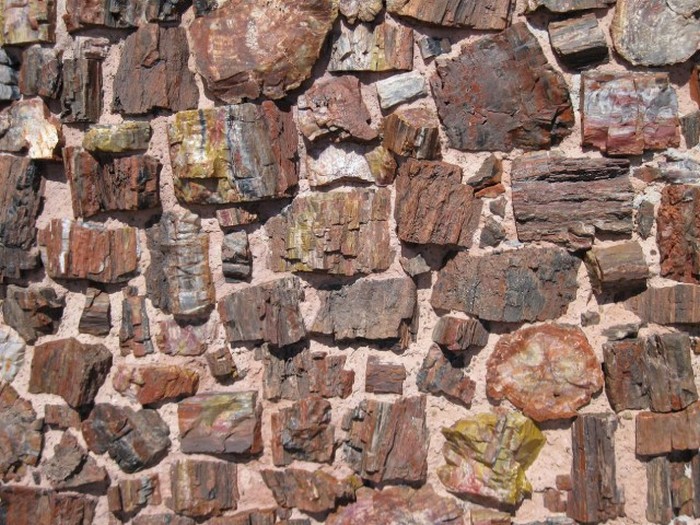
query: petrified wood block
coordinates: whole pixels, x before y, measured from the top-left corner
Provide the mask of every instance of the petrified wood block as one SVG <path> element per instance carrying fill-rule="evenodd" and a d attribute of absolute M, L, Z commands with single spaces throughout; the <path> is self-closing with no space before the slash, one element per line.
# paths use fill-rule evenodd
<path fill-rule="evenodd" d="M 273 414 L 271 419 L 272 437 L 271 443 L 273 462 L 275 466 L 286 466 L 295 460 L 323 463 L 331 463 L 335 446 L 334 432 L 335 428 L 331 423 L 331 405 L 328 401 L 316 396 L 301 399 L 288 408 L 284 408 Z"/>
<path fill-rule="evenodd" d="M 17 333 L 8 327 L 4 326 L 0 326 L 0 380 L 8 383 L 12 382 L 23 365 L 24 361 L 26 346 L 24 341 L 19 337 Z"/>
<path fill-rule="evenodd" d="M 381 11 L 384 5 L 384 0 L 340 0 L 339 6 L 340 12 L 351 24 L 355 24 L 358 20 L 364 22 L 372 22 Z"/>
<path fill-rule="evenodd" d="M 64 60 L 62 70 L 62 109 L 61 118 L 64 123 L 93 123 L 98 121 L 102 112 L 102 63 L 101 59 L 76 58 Z"/>
<path fill-rule="evenodd" d="M 423 75 L 416 70 L 411 72 L 395 75 L 377 82 L 375 84 L 381 109 L 388 109 L 392 107 L 426 95 L 428 94 L 426 81 Z"/>
<path fill-rule="evenodd" d="M 393 14 L 436 25 L 451 27 L 467 27 L 479 30 L 504 30 L 510 22 L 511 0 L 479 0 L 475 2 L 467 0 L 387 0 L 387 11 Z"/>
<path fill-rule="evenodd" d="M 34 98 L 25 100 L 17 101 L 0 113 L 0 151 L 27 155 L 30 159 L 54 160 L 57 156 L 58 147 L 63 140 L 60 123 L 57 118 L 52 115 L 48 108 L 40 98 Z"/>
<path fill-rule="evenodd" d="M 3 0 L 0 6 L 2 33 L 0 39 L 0 45 L 20 45 L 36 43 L 55 42 L 56 10 L 56 0 Z"/>
<path fill-rule="evenodd" d="M 694 324 L 700 322 L 700 286 L 687 284 L 656 288 L 649 288 L 645 291 L 624 302 L 624 306 L 635 313 L 646 323 L 653 323 L 665 325 L 672 324 Z"/>
<path fill-rule="evenodd" d="M 237 467 L 235 463 L 192 460 L 176 461 L 171 467 L 170 472 L 172 500 L 167 505 L 179 514 L 200 518 L 220 515 L 224 511 L 236 508 L 239 497 Z M 165 523 L 180 523 L 169 519 Z"/>
<path fill-rule="evenodd" d="M 103 493 L 109 483 L 109 477 L 105 468 L 98 465 L 96 461 L 79 444 L 75 436 L 69 433 L 63 433 L 60 442 L 55 445 L 53 457 L 43 463 L 43 471 L 53 488 L 59 490 L 67 490 Z"/>
<path fill-rule="evenodd" d="M 439 319 L 433 330 L 432 337 L 433 341 L 451 352 L 460 353 L 467 351 L 471 348 L 476 349 L 487 345 L 489 334 L 481 322 L 475 319 L 464 319 L 452 316 L 446 316 Z"/>
<path fill-rule="evenodd" d="M 669 413 L 640 412 L 636 417 L 636 454 L 644 456 L 657 456 L 682 451 L 700 449 L 700 403 L 695 402 L 682 411 Z"/>
<path fill-rule="evenodd" d="M 597 292 L 621 290 L 627 292 L 632 290 L 646 287 L 646 281 L 650 274 L 649 267 L 647 263 L 641 246 L 638 241 L 629 241 L 622 243 L 605 246 L 595 246 L 586 253 L 585 259 L 592 285 Z"/>
<path fill-rule="evenodd" d="M 379 394 L 403 394 L 403 385 L 407 376 L 405 367 L 401 364 L 396 364 L 388 362 L 384 362 L 376 356 L 369 356 L 366 363 L 365 386 L 365 392 Z"/>
<path fill-rule="evenodd" d="M 603 9 L 615 4 L 616 0 L 528 0 L 527 5 L 527 12 L 533 12 L 542 7 L 553 13 L 569 13 L 579 11 L 594 9 Z"/>
<path fill-rule="evenodd" d="M 80 333 L 86 333 L 97 336 L 103 336 L 109 334 L 111 327 L 111 309 L 109 296 L 106 292 L 93 288 L 89 288 L 85 294 L 85 305 L 79 323 L 78 329 Z"/>
<path fill-rule="evenodd" d="M 598 24 L 595 14 L 590 13 L 577 18 L 550 22 L 548 29 L 551 44 L 555 52 L 564 64 L 575 69 L 581 69 L 597 63 L 605 61 L 608 57 L 607 43 L 604 35 Z"/>
<path fill-rule="evenodd" d="M 383 146 L 400 156 L 410 156 L 419 159 L 435 159 L 439 154 L 440 148 L 438 122 L 433 113 L 423 107 L 400 110 L 393 113 L 384 121 L 384 135 Z"/>
<path fill-rule="evenodd" d="M 224 276 L 228 282 L 234 282 L 249 279 L 252 273 L 253 258 L 249 247 L 248 234 L 244 231 L 239 231 L 226 234 L 225 233 L 221 248 L 222 270 Z"/>
<path fill-rule="evenodd" d="M 112 380 L 115 390 L 137 401 L 144 406 L 165 401 L 170 401 L 192 396 L 196 393 L 199 385 L 199 376 L 197 372 L 181 367 L 173 365 L 169 366 L 120 367 Z"/>
<path fill-rule="evenodd" d="M 87 28 L 96 27 L 119 28 L 132 28 L 144 25 L 149 22 L 179 22 L 181 15 L 189 4 L 186 0 L 67 0 L 66 13 L 63 18 L 67 29 L 72 33 Z"/>
<path fill-rule="evenodd" d="M 18 84 L 19 78 L 18 80 L 17 64 L 7 53 L 3 48 L 0 52 L 0 101 L 7 102 L 20 99 L 21 95 L 20 88 Z"/>
<path fill-rule="evenodd" d="M 310 472 L 305 470 L 290 468 L 283 471 L 273 470 L 262 470 L 261 474 L 265 483 L 272 492 L 275 499 L 279 505 L 285 508 L 297 508 L 303 512 L 314 514 L 332 511 L 340 504 L 355 500 L 355 488 L 363 482 L 353 476 L 342 481 L 323 471 Z"/>
<path fill-rule="evenodd" d="M 15 525 L 48 525 L 60 523 L 64 525 L 91 525 L 95 517 L 98 499 L 89 495 L 68 494 L 37 488 L 13 486 L 0 486 L 0 514 L 6 522 Z"/>
<path fill-rule="evenodd" d="M 657 219 L 657 243 L 660 255 L 661 275 L 674 280 L 695 284 L 700 284 L 700 252 L 698 248 L 700 241 L 700 187 L 688 185 L 670 185 L 664 187 L 661 193 L 661 203 L 659 207 Z"/>
<path fill-rule="evenodd" d="M 428 354 L 424 360 L 416 378 L 418 389 L 422 392 L 430 393 L 437 396 L 443 396 L 451 401 L 469 407 L 475 394 L 476 383 L 464 373 L 465 363 L 461 356 L 448 356 L 441 350 L 439 346 L 434 344 L 430 348 Z"/>
<path fill-rule="evenodd" d="M 677 516 L 700 516 L 699 500 L 700 482 L 700 456 L 696 453 L 681 453 L 665 457 L 654 458 L 647 462 L 647 497 L 646 518 L 649 522 L 663 524 L 672 523 Z"/>
<path fill-rule="evenodd" d="M 143 508 L 147 506 L 159 506 L 162 502 L 160 491 L 160 482 L 158 474 L 154 474 L 150 476 L 146 476 L 134 479 L 125 479 L 110 487 L 107 493 L 108 507 L 110 511 L 125 521 L 129 519 L 130 515 L 137 513 Z"/>
<path fill-rule="evenodd" d="M 119 338 L 121 353 L 125 356 L 131 354 L 135 357 L 143 357 L 154 352 L 149 320 L 146 305 L 146 296 L 139 296 L 137 287 L 129 286 L 123 292 L 124 297 L 122 301 L 122 319 L 119 334 Z"/>
<path fill-rule="evenodd" d="M 56 333 L 60 323 L 65 305 L 65 297 L 58 295 L 54 289 L 47 287 L 38 287 L 22 288 L 12 285 L 8 285 L 6 293 L 6 297 L 2 305 L 2 309 L 4 322 L 16 330 L 27 343 L 32 344 L 43 335 Z"/>
<path fill-rule="evenodd" d="M 83 148 L 91 152 L 96 153 L 116 154 L 132 152 L 144 151 L 148 148 L 152 133 L 152 129 L 149 122 L 139 121 L 124 121 L 118 124 L 106 125 L 93 125 L 86 132 L 83 137 Z"/>
<path fill-rule="evenodd" d="M 36 466 L 39 462 L 43 445 L 42 422 L 37 416 L 30 401 L 21 398 L 14 388 L 8 384 L 0 384 L 0 416 L 3 422 L 0 429 L 0 478 L 4 481 L 20 480 L 26 472 L 26 466 Z M 5 493 L 0 500 L 0 513 L 3 509 L 1 505 L 6 501 Z"/>

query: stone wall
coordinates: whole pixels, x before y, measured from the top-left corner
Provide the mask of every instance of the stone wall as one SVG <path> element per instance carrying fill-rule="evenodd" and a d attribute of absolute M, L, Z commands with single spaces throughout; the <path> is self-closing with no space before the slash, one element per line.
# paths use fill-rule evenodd
<path fill-rule="evenodd" d="M 693 58 L 700 42 L 697 4 L 640 0 L 346 0 L 124 0 L 1 0 L 0 123 L 0 277 L 3 295 L 0 341 L 0 525 L 345 524 L 669 523 L 676 517 L 700 518 L 700 414 L 696 379 L 700 312 L 699 70 Z"/>

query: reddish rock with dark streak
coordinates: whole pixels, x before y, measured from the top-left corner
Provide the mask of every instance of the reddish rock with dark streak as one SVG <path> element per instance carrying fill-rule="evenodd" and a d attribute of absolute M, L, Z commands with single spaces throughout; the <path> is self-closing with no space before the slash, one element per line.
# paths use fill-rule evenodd
<path fill-rule="evenodd" d="M 681 284 L 673 286 L 659 287 L 652 287 L 624 302 L 624 306 L 636 314 L 646 323 L 653 323 L 665 325 L 674 324 L 695 324 L 700 323 L 700 286 L 689 284 Z"/>
<path fill-rule="evenodd" d="M 26 472 L 26 466 L 36 466 L 39 462 L 43 445 L 42 420 L 38 419 L 30 401 L 21 398 L 14 388 L 8 384 L 1 384 L 0 389 L 0 433 L 0 477 L 3 481 L 20 480 Z M 0 506 L 0 518 L 2 515 Z"/>
<path fill-rule="evenodd" d="M 80 333 L 86 333 L 97 336 L 103 336 L 108 335 L 111 329 L 111 310 L 109 294 L 98 289 L 94 288 L 89 288 L 85 294 L 85 305 L 81 315 L 78 329 Z"/>
<path fill-rule="evenodd" d="M 13 486 L 1 486 L 0 491 L 0 518 L 5 525 L 92 525 L 95 517 L 95 510 L 98 502 L 96 498 L 87 495 L 67 494 L 36 488 Z"/>
<path fill-rule="evenodd" d="M 202 518 L 220 515 L 227 510 L 236 509 L 239 497 L 237 471 L 237 467 L 235 463 L 192 460 L 176 461 L 171 467 L 170 474 L 172 499 L 166 502 L 169 507 L 179 514 L 196 518 Z"/>
<path fill-rule="evenodd" d="M 657 243 L 659 248 L 661 269 L 661 276 L 679 281 L 700 285 L 700 187 L 688 185 L 668 185 L 663 188 L 661 195 L 661 203 L 658 211 L 657 222 Z"/>
<path fill-rule="evenodd" d="M 44 423 L 54 429 L 65 430 L 69 428 L 79 429 L 81 424 L 80 413 L 65 405 L 45 405 L 44 410 Z"/>
<path fill-rule="evenodd" d="M 418 108 L 402 109 L 391 114 L 384 120 L 384 138 L 383 145 L 389 150 L 401 156 L 410 156 L 419 159 L 435 159 L 440 153 L 439 128 L 438 121 L 432 112 L 424 108 Z"/>
<path fill-rule="evenodd" d="M 407 375 L 405 367 L 401 364 L 396 364 L 382 361 L 376 356 L 369 356 L 367 360 L 365 379 L 365 391 L 369 393 L 382 394 L 403 394 L 403 385 Z"/>
<path fill-rule="evenodd" d="M 64 123 L 91 123 L 98 122 L 103 109 L 102 102 L 102 61 L 98 59 L 85 58 L 64 59 L 62 70 L 62 94 L 61 99 L 62 107 L 61 118 Z"/>
<path fill-rule="evenodd" d="M 158 322 L 158 333 L 156 337 L 157 346 L 160 352 L 168 355 L 179 356 L 198 356 L 203 354 L 208 349 L 208 342 L 215 336 L 216 326 L 210 323 L 198 325 L 188 324 L 181 324 L 174 320 L 168 320 Z"/>
<path fill-rule="evenodd" d="M 136 400 L 144 406 L 165 401 L 171 401 L 195 395 L 199 384 L 199 375 L 195 371 L 173 365 L 169 366 L 155 366 L 132 368 L 120 367 L 112 380 L 115 390 Z"/>
<path fill-rule="evenodd" d="M 510 22 L 511 6 L 511 0 L 481 0 L 474 2 L 470 0 L 387 0 L 387 9 L 389 13 L 413 19 L 420 22 L 448 27 L 466 27 L 481 30 L 504 30 Z"/>
<path fill-rule="evenodd" d="M 700 446 L 700 403 L 696 402 L 681 411 L 669 413 L 642 412 L 636 415 L 636 454 L 643 456 L 652 456 L 663 455 L 686 450 L 697 450 Z"/>
<path fill-rule="evenodd" d="M 284 408 L 272 414 L 271 425 L 273 438 L 271 443 L 273 462 L 277 466 L 285 466 L 297 460 L 325 463 L 332 462 L 335 444 L 334 431 L 335 427 L 331 423 L 331 403 L 319 397 L 313 396 L 298 401 L 288 408 Z"/>
<path fill-rule="evenodd" d="M 314 472 L 298 469 L 290 468 L 283 471 L 271 470 L 262 470 L 261 474 L 265 483 L 272 492 L 278 504 L 285 508 L 297 508 L 303 512 L 317 514 L 334 510 L 337 506 L 354 500 L 355 489 L 362 485 L 362 481 L 354 476 L 340 481 L 332 475 L 320 470 Z"/>
<path fill-rule="evenodd" d="M 66 27 L 70 33 L 93 27 L 102 27 L 118 29 L 133 28 L 151 22 L 179 22 L 182 14 L 189 4 L 184 0 L 128 0 L 124 1 L 106 0 L 67 0 L 66 13 L 63 17 Z"/>
<path fill-rule="evenodd" d="M 53 99 L 58 97 L 61 84 L 61 67 L 60 54 L 57 50 L 50 48 L 45 48 L 37 45 L 26 48 L 22 55 L 21 66 L 19 76 L 19 88 L 21 93 L 26 96 L 40 96 Z"/>
<path fill-rule="evenodd" d="M 439 396 L 443 396 L 451 401 L 469 407 L 473 399 L 476 387 L 476 383 L 464 373 L 465 364 L 462 356 L 446 356 L 438 345 L 432 345 L 416 377 L 417 386 L 420 391 Z"/>

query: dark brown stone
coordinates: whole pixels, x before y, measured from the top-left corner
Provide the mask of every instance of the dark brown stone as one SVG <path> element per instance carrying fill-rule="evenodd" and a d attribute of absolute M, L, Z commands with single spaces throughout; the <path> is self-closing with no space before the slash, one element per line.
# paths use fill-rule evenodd
<path fill-rule="evenodd" d="M 9 284 L 2 306 L 3 318 L 5 323 L 15 329 L 27 343 L 34 344 L 38 338 L 44 335 L 56 333 L 61 321 L 65 304 L 65 296 L 59 296 L 53 288 L 45 287 L 36 287 L 22 288 Z"/>
<path fill-rule="evenodd" d="M 146 307 L 145 296 L 139 296 L 138 291 L 136 287 L 129 286 L 124 291 L 124 297 L 122 303 L 122 320 L 119 335 L 120 347 L 122 355 L 127 355 L 131 354 L 137 357 L 144 357 L 145 355 L 154 353 L 153 343 L 151 337 L 150 324 Z"/>
<path fill-rule="evenodd" d="M 167 212 L 161 216 L 160 223 L 149 231 L 149 248 L 151 255 L 151 264 L 146 275 L 149 295 L 154 305 L 167 313 L 172 313 L 176 320 L 185 321 L 207 318 L 215 305 L 215 294 L 211 270 L 209 263 L 209 235 L 201 230 L 201 221 L 198 215 L 187 211 L 183 213 Z"/>
<path fill-rule="evenodd" d="M 245 99 L 256 99 L 262 96 L 273 99 L 283 98 L 287 92 L 296 88 L 311 75 L 313 66 L 319 57 L 323 44 L 338 14 L 337 3 L 330 0 L 303 0 L 290 4 L 281 0 L 259 5 L 254 9 L 244 0 L 233 0 L 195 19 L 189 28 L 197 70 L 214 96 L 228 103 L 237 103 Z M 246 38 L 230 40 L 231 34 L 250 35 Z M 261 29 L 251 33 L 251 27 Z"/>
<path fill-rule="evenodd" d="M 0 427 L 0 478 L 4 481 L 19 480 L 24 476 L 27 466 L 36 466 L 39 462 L 43 444 L 42 421 L 38 419 L 30 401 L 21 398 L 14 388 L 8 384 L 0 384 L 0 419 L 2 423 Z M 3 496 L 0 500 L 0 506 L 5 498 Z M 3 516 L 1 506 L 0 508 L 0 516 Z"/>
<path fill-rule="evenodd" d="M 343 370 L 346 362 L 346 355 L 329 355 L 324 352 L 312 352 L 305 349 L 300 351 L 291 347 L 290 349 L 270 350 L 264 356 L 265 369 L 263 379 L 263 394 L 265 399 L 276 401 L 281 399 L 294 400 L 302 399 L 314 395 L 319 395 L 324 398 L 330 398 L 335 397 L 346 398 L 351 394 L 355 375 L 353 370 Z"/>
<path fill-rule="evenodd" d="M 367 360 L 365 379 L 365 391 L 369 393 L 382 394 L 403 394 L 403 384 L 407 376 L 405 367 L 401 364 L 395 364 L 381 361 L 377 356 L 369 356 Z"/>
<path fill-rule="evenodd" d="M 578 285 L 576 279 L 580 261 L 561 249 L 529 247 L 519 250 L 483 256 L 470 256 L 465 252 L 460 252 L 440 271 L 432 293 L 431 303 L 434 308 L 462 311 L 485 320 L 511 322 L 543 320 L 557 318 L 565 312 L 568 304 L 575 298 Z"/>
<path fill-rule="evenodd" d="M 421 55 L 425 60 L 451 52 L 452 48 L 452 45 L 449 38 L 430 37 L 426 35 L 417 39 L 417 43 L 421 53 Z"/>
<path fill-rule="evenodd" d="M 483 201 L 474 198 L 473 191 L 470 187 L 461 183 L 462 173 L 458 166 L 441 162 L 421 161 L 411 159 L 400 168 L 396 184 L 396 197 L 395 216 L 399 238 L 403 241 L 418 244 L 454 245 L 464 247 L 471 246 L 473 236 L 478 226 Z"/>
<path fill-rule="evenodd" d="M 502 223 L 492 217 L 486 217 L 480 236 L 479 246 L 482 248 L 489 247 L 497 247 L 500 243 L 506 239 L 507 235 L 504 227 Z"/>
<path fill-rule="evenodd" d="M 689 450 L 695 450 L 700 448 L 700 403 L 695 402 L 682 411 L 669 413 L 640 412 L 636 417 L 636 454 L 644 456 L 654 456 Z"/>
<path fill-rule="evenodd" d="M 698 399 L 698 395 L 691 360 L 691 343 L 688 335 L 681 333 L 668 333 L 650 336 L 646 342 L 646 353 L 643 365 L 645 376 L 645 380 L 649 394 L 651 409 L 658 412 L 667 412 L 681 410 L 687 407 Z"/>
<path fill-rule="evenodd" d="M 599 26 L 595 14 L 589 13 L 580 17 L 559 21 L 549 22 L 548 29 L 550 41 L 556 54 L 563 63 L 574 69 L 582 69 L 606 60 L 608 56 L 607 42 L 603 33 Z"/>
<path fill-rule="evenodd" d="M 463 47 L 460 56 L 449 59 L 438 59 L 436 73 L 431 81 L 439 114 L 446 131 L 451 147 L 466 151 L 494 150 L 507 151 L 517 147 L 528 150 L 547 148 L 555 141 L 571 133 L 574 122 L 574 115 L 565 81 L 561 75 L 550 66 L 536 39 L 523 23 L 518 23 L 496 35 L 486 37 Z"/>
<path fill-rule="evenodd" d="M 120 367 L 112 379 L 115 390 L 137 401 L 142 405 L 147 405 L 180 399 L 194 395 L 197 391 L 199 383 L 199 375 L 195 371 L 176 366 L 152 366 L 133 368 Z"/>
<path fill-rule="evenodd" d="M 356 77 L 346 76 L 318 80 L 298 99 L 299 123 L 300 130 L 306 138 L 312 141 L 328 136 L 338 140 L 353 139 L 361 141 L 370 141 L 377 138 L 377 131 L 370 126 L 371 117 L 363 101 L 359 81 Z"/>
<path fill-rule="evenodd" d="M 688 148 L 693 148 L 700 143 L 700 111 L 696 111 L 683 116 L 680 120 L 682 132 L 685 139 L 687 149 Z"/>
<path fill-rule="evenodd" d="M 96 461 L 80 446 L 76 438 L 72 434 L 65 432 L 61 440 L 54 448 L 54 456 L 43 464 L 43 471 L 54 489 L 61 490 L 83 491 L 104 493 L 109 483 L 109 477 L 105 468 L 97 465 Z"/>
<path fill-rule="evenodd" d="M 39 261 L 36 246 L 36 220 L 40 212 L 44 187 L 40 166 L 28 158 L 2 154 L 0 158 L 0 172 L 4 173 L 0 187 L 0 256 L 0 282 L 6 278 L 19 278 L 22 271 L 37 268 Z"/>
<path fill-rule="evenodd" d="M 680 145 L 680 140 L 677 97 L 674 88 L 670 85 L 668 73 L 606 73 L 591 71 L 582 74 L 582 146 L 593 146 L 610 155 L 641 155 L 644 150 L 659 150 Z"/>
<path fill-rule="evenodd" d="M 481 0 L 477 2 L 471 2 L 467 0 L 387 0 L 387 11 L 392 14 L 409 18 L 421 22 L 450 27 L 466 27 L 481 30 L 503 30 L 510 24 L 511 0 Z"/>
<path fill-rule="evenodd" d="M 302 315 L 299 306 L 304 297 L 300 282 L 296 277 L 286 277 L 266 283 L 241 289 L 221 299 L 218 308 L 221 320 L 226 329 L 227 339 L 230 343 L 247 342 L 267 342 L 276 347 L 282 347 L 302 341 L 306 336 Z"/>
<path fill-rule="evenodd" d="M 173 509 L 176 513 L 197 518 L 217 516 L 227 510 L 236 509 L 239 496 L 238 490 L 237 467 L 235 463 L 191 460 L 176 461 L 171 467 L 170 472 L 172 499 L 168 501 L 168 506 Z"/>
<path fill-rule="evenodd" d="M 464 373 L 465 364 L 462 356 L 446 355 L 438 345 L 431 345 L 430 349 L 416 378 L 418 389 L 422 392 L 445 397 L 451 401 L 469 407 L 474 397 L 476 383 Z"/>
<path fill-rule="evenodd" d="M 412 332 L 417 301 L 415 284 L 408 276 L 370 280 L 361 280 L 333 291 L 318 291 L 321 304 L 311 329 L 313 333 L 332 335 L 336 341 L 346 341 L 360 339 L 379 341 L 389 341 L 398 340 L 399 347 L 406 349 L 413 337 Z"/>
<path fill-rule="evenodd" d="M 25 49 L 22 55 L 21 66 L 19 74 L 19 90 L 25 96 L 39 96 L 52 99 L 58 98 L 61 85 L 61 54 L 54 49 L 35 45 Z"/>
<path fill-rule="evenodd" d="M 220 204 L 248 202 L 291 197 L 295 194 L 298 180 L 297 149 L 298 145 L 296 128 L 290 111 L 280 111 L 274 103 L 267 101 L 259 105 L 245 104 L 179 112 L 168 128 L 168 134 L 176 197 L 182 202 L 192 204 Z"/>
<path fill-rule="evenodd" d="M 266 224 L 267 233 L 270 238 L 270 267 L 273 271 L 320 272 L 337 275 L 353 275 L 388 270 L 395 255 L 389 244 L 390 193 L 387 188 L 318 193 L 297 198 L 279 214 L 271 218 Z"/>
<path fill-rule="evenodd" d="M 655 220 L 655 213 L 654 204 L 647 200 L 641 201 L 641 203 L 637 211 L 636 218 L 636 231 L 643 239 L 647 239 L 651 234 Z"/>
<path fill-rule="evenodd" d="M 460 353 L 473 349 L 474 350 L 486 346 L 488 341 L 489 333 L 484 327 L 482 323 L 475 319 L 464 319 L 451 316 L 446 316 L 439 319 L 433 330 L 432 337 L 433 341 L 451 352 Z"/>
<path fill-rule="evenodd" d="M 638 241 L 630 241 L 606 246 L 595 246 L 586 253 L 586 263 L 593 288 L 598 292 L 606 292 L 620 290 L 627 292 L 632 290 L 646 287 L 646 281 L 650 274 L 649 267 L 647 263 L 641 246 Z"/>
<path fill-rule="evenodd" d="M 62 67 L 62 94 L 61 98 L 62 106 L 61 120 L 66 123 L 93 123 L 98 121 L 102 112 L 102 61 L 97 59 L 76 58 L 74 59 L 64 59 Z"/>
<path fill-rule="evenodd" d="M 186 399 L 178 404 L 178 422 L 180 434 L 181 450 L 186 453 L 231 454 L 246 456 L 258 454 L 263 448 L 261 433 L 262 407 L 257 400 L 257 392 L 248 391 L 231 393 L 203 394 Z"/>
<path fill-rule="evenodd" d="M 103 27 L 119 29 L 141 26 L 149 22 L 179 22 L 182 12 L 190 5 L 184 0 L 128 0 L 124 1 L 114 0 L 68 0 L 64 17 L 64 21 L 69 32 L 74 32 L 93 27 Z"/>
<path fill-rule="evenodd" d="M 363 400 L 357 408 L 347 414 L 343 422 L 343 429 L 349 431 L 344 445 L 348 465 L 365 480 L 374 483 L 398 483 L 403 484 L 424 483 L 427 475 L 427 459 L 429 436 L 425 418 L 426 397 L 420 396 L 402 398 L 393 403 L 370 400 Z"/>
<path fill-rule="evenodd" d="M 269 470 L 262 470 L 261 474 L 265 483 L 272 492 L 275 499 L 279 505 L 285 508 L 297 508 L 303 512 L 314 514 L 319 514 L 334 510 L 339 505 L 355 500 L 355 489 L 362 485 L 362 481 L 354 476 L 340 481 L 330 474 L 320 470 L 313 472 L 291 468 L 283 471 Z"/>
<path fill-rule="evenodd" d="M 208 341 L 215 337 L 217 327 L 211 323 L 207 323 L 198 325 L 181 324 L 174 320 L 159 321 L 159 331 L 156 337 L 157 344 L 161 353 L 177 356 L 199 356 L 206 352 L 208 345 Z"/>
<path fill-rule="evenodd" d="M 700 322 L 700 286 L 687 284 L 679 284 L 679 285 L 656 288 L 650 288 L 623 303 L 625 307 L 633 312 L 646 323 L 653 323 L 665 325 L 674 324 L 695 324 Z"/>
<path fill-rule="evenodd" d="M 332 463 L 335 444 L 334 432 L 335 428 L 331 423 L 331 405 L 328 401 L 316 396 L 300 399 L 290 407 L 281 409 L 272 415 L 271 421 L 272 439 L 271 443 L 273 462 L 275 466 L 285 466 L 296 460 L 324 463 Z"/>
<path fill-rule="evenodd" d="M 111 310 L 109 294 L 100 290 L 94 288 L 90 288 L 86 291 L 85 298 L 85 305 L 79 323 L 78 329 L 80 333 L 85 333 L 97 336 L 103 336 L 108 335 L 111 329 Z"/>
<path fill-rule="evenodd" d="M 631 236 L 634 192 L 629 177 L 629 160 L 619 160 L 579 158 L 568 158 L 542 153 L 535 153 L 519 157 L 514 161 L 512 169 L 513 207 L 518 237 L 521 242 L 546 241 L 557 243 L 574 250 L 590 248 L 596 236 Z"/>
<path fill-rule="evenodd" d="M 104 382 L 110 370 L 112 363 L 112 355 L 106 347 L 100 344 L 96 345 L 83 344 L 74 338 L 53 341 L 36 346 L 34 352 L 29 383 L 29 392 L 34 394 L 43 393 L 60 395 L 72 408 L 78 408 L 92 404 L 97 392 Z"/>
<path fill-rule="evenodd" d="M 572 449 L 573 453 L 572 474 L 572 492 L 567 501 L 567 515 L 579 522 L 588 523 L 598 523 L 624 516 L 624 495 L 617 485 L 616 478 L 615 444 L 614 435 L 617 425 L 617 420 L 613 415 L 603 414 L 588 414 L 577 417 L 572 426 Z"/>
<path fill-rule="evenodd" d="M 107 452 L 124 472 L 131 473 L 139 471 L 157 464 L 167 452 L 170 443 L 168 426 L 155 410 L 143 409 L 137 412 L 127 407 L 119 407 L 107 404 L 96 404 L 89 416 L 82 424 L 82 434 L 89 449 L 98 455 Z"/>
<path fill-rule="evenodd" d="M 44 423 L 51 428 L 61 430 L 65 430 L 69 428 L 80 429 L 81 421 L 79 413 L 66 405 L 46 405 L 44 408 Z"/>
<path fill-rule="evenodd" d="M 156 158 L 146 155 L 133 155 L 126 157 L 99 159 L 81 148 L 67 147 L 63 151 L 65 174 L 70 184 L 74 216 L 78 218 L 88 218 L 103 212 L 114 211 L 129 211 L 160 207 L 159 178 L 162 166 Z"/>
<path fill-rule="evenodd" d="M 661 203 L 658 211 L 657 222 L 657 244 L 659 248 L 661 269 L 661 276 L 687 283 L 700 284 L 700 251 L 697 246 L 700 241 L 700 187 L 688 185 L 668 185 L 663 188 L 661 195 Z"/>
<path fill-rule="evenodd" d="M 119 480 L 117 484 L 110 487 L 107 493 L 108 505 L 109 511 L 115 514 L 126 521 L 130 515 L 137 513 L 146 506 L 155 506 L 160 505 L 162 501 L 160 491 L 160 482 L 158 474 L 131 479 Z"/>
<path fill-rule="evenodd" d="M 249 248 L 248 235 L 245 231 L 239 231 L 226 234 L 225 233 L 221 248 L 222 266 L 222 271 L 225 277 L 228 282 L 235 282 L 249 279 L 252 273 L 253 258 Z"/>
<path fill-rule="evenodd" d="M 698 491 L 700 487 L 700 458 L 697 453 L 683 453 L 670 456 L 653 458 L 647 464 L 647 497 L 646 518 L 649 522 L 662 524 L 677 523 L 674 518 L 678 516 L 693 516 L 698 517 Z"/>
<path fill-rule="evenodd" d="M 209 369 L 211 374 L 217 381 L 222 382 L 234 381 L 241 378 L 241 374 L 238 370 L 232 358 L 230 350 L 226 347 L 222 347 L 205 355 Z"/>
<path fill-rule="evenodd" d="M 199 94 L 194 75 L 188 68 L 189 49 L 185 29 L 180 27 L 166 28 L 153 24 L 147 24 L 126 38 L 122 50 L 120 63 L 114 79 L 114 89 L 113 110 L 130 115 L 142 115 L 158 109 L 179 111 L 196 108 L 199 100 Z"/>
<path fill-rule="evenodd" d="M 36 488 L 13 486 L 1 486 L 0 491 L 0 516 L 6 525 L 92 525 L 96 513 L 97 499 L 86 495 L 67 494 Z"/>
<path fill-rule="evenodd" d="M 384 122 L 384 137 L 383 144 L 389 150 L 401 156 L 410 156 L 419 159 L 434 159 L 440 154 L 440 147 L 438 122 L 435 116 L 428 110 L 424 108 L 401 109 L 388 116 Z"/>
<path fill-rule="evenodd" d="M 533 12 L 540 8 L 544 8 L 553 13 L 567 13 L 595 9 L 603 9 L 608 8 L 615 3 L 616 0 L 528 0 L 527 5 L 527 12 Z"/>
<path fill-rule="evenodd" d="M 0 101 L 7 102 L 20 99 L 21 95 L 20 89 L 18 85 L 18 79 L 17 64 L 7 53 L 4 49 L 0 51 Z"/>

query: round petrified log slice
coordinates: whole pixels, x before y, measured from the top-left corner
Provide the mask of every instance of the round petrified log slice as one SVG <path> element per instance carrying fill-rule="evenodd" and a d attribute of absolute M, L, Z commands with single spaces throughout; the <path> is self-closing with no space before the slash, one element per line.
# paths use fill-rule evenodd
<path fill-rule="evenodd" d="M 537 421 L 575 417 L 578 409 L 589 402 L 593 394 L 603 387 L 603 374 L 592 348 L 580 328 L 557 324 L 546 324 L 519 330 L 515 333 L 504 336 L 499 340 L 487 364 L 487 394 L 492 398 L 498 400 L 506 398 L 527 415 Z"/>

